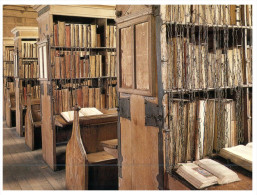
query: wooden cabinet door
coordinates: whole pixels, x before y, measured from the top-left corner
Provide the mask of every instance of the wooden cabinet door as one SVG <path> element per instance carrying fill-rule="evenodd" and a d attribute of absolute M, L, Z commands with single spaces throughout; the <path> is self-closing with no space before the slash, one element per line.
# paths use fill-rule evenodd
<path fill-rule="evenodd" d="M 118 87 L 120 102 L 119 117 L 119 137 L 120 141 L 119 162 L 121 162 L 121 168 L 119 171 L 119 189 L 124 190 L 157 190 L 159 186 L 157 178 L 159 174 L 158 138 L 159 128 L 152 126 L 146 126 L 145 119 L 145 102 L 146 100 L 156 104 L 159 102 L 156 94 L 157 90 L 157 82 L 155 44 L 155 20 L 153 15 L 148 13 L 142 16 L 134 14 L 116 19 L 117 25 L 117 38 L 118 42 L 117 49 Z M 129 103 L 125 105 L 122 100 L 123 98 L 128 99 Z M 123 112 L 127 112 L 125 115 Z"/>

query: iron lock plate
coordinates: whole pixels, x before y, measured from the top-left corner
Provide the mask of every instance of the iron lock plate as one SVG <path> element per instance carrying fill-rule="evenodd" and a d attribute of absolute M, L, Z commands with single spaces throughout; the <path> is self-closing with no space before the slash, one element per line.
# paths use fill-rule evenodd
<path fill-rule="evenodd" d="M 162 116 L 159 113 L 159 105 L 148 101 L 146 99 L 145 101 L 145 125 L 148 126 L 152 126 L 157 127 L 161 124 L 162 120 Z"/>
<path fill-rule="evenodd" d="M 125 118 L 131 120 L 130 105 L 130 98 L 123 98 L 119 99 L 119 111 L 120 117 Z"/>

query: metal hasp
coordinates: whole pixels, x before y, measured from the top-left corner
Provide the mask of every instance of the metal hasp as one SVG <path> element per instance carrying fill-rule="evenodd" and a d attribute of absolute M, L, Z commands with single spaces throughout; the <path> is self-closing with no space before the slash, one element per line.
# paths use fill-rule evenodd
<path fill-rule="evenodd" d="M 47 95 L 51 96 L 53 92 L 53 89 L 51 84 L 47 84 Z"/>
<path fill-rule="evenodd" d="M 130 98 L 121 98 L 119 101 L 119 111 L 120 117 L 125 118 L 131 120 L 130 105 Z"/>
<path fill-rule="evenodd" d="M 145 101 L 145 124 L 146 126 L 150 126 L 159 127 L 159 125 L 162 121 L 162 117 L 159 113 L 159 108 L 158 104 L 155 104 L 146 100 Z"/>

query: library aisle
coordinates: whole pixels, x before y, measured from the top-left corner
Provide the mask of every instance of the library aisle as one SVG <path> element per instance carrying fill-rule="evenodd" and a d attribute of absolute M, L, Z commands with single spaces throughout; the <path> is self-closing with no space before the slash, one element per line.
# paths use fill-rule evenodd
<path fill-rule="evenodd" d="M 15 127 L 11 128 L 7 128 L 5 120 L 3 123 L 3 190 L 65 190 L 65 171 L 64 169 L 54 172 L 51 170 L 43 160 L 42 155 L 42 150 L 40 149 L 33 151 L 30 150 L 28 146 L 24 142 L 24 138 L 18 136 Z"/>

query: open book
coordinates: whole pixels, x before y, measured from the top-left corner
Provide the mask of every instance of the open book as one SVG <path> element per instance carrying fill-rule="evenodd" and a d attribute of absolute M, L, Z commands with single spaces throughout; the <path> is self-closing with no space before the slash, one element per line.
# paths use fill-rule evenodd
<path fill-rule="evenodd" d="M 100 115 L 104 114 L 97 109 L 93 107 L 89 107 L 87 108 L 82 108 L 79 112 L 79 117 L 89 116 Z M 67 111 L 65 112 L 61 112 L 61 116 L 68 122 L 70 122 L 74 120 L 74 111 Z"/>
<path fill-rule="evenodd" d="M 201 189 L 212 185 L 219 184 L 224 184 L 233 182 L 238 181 L 240 180 L 237 174 L 231 170 L 219 163 L 210 159 L 201 159 L 203 160 L 196 161 L 193 163 L 181 163 L 179 167 L 176 172 L 196 188 Z"/>
<path fill-rule="evenodd" d="M 220 153 L 218 154 L 222 157 L 226 159 L 228 159 L 232 162 L 244 168 L 249 171 L 252 171 L 252 149 L 251 145 L 253 144 L 247 144 L 246 146 L 242 145 L 234 146 L 235 147 L 225 148 L 221 149 Z"/>
<path fill-rule="evenodd" d="M 213 160 L 209 159 L 203 159 L 201 160 L 193 162 L 202 168 L 206 170 L 218 178 L 218 184 L 224 184 L 231 183 L 236 181 L 240 181 L 240 179 L 236 173 L 225 166 Z"/>

